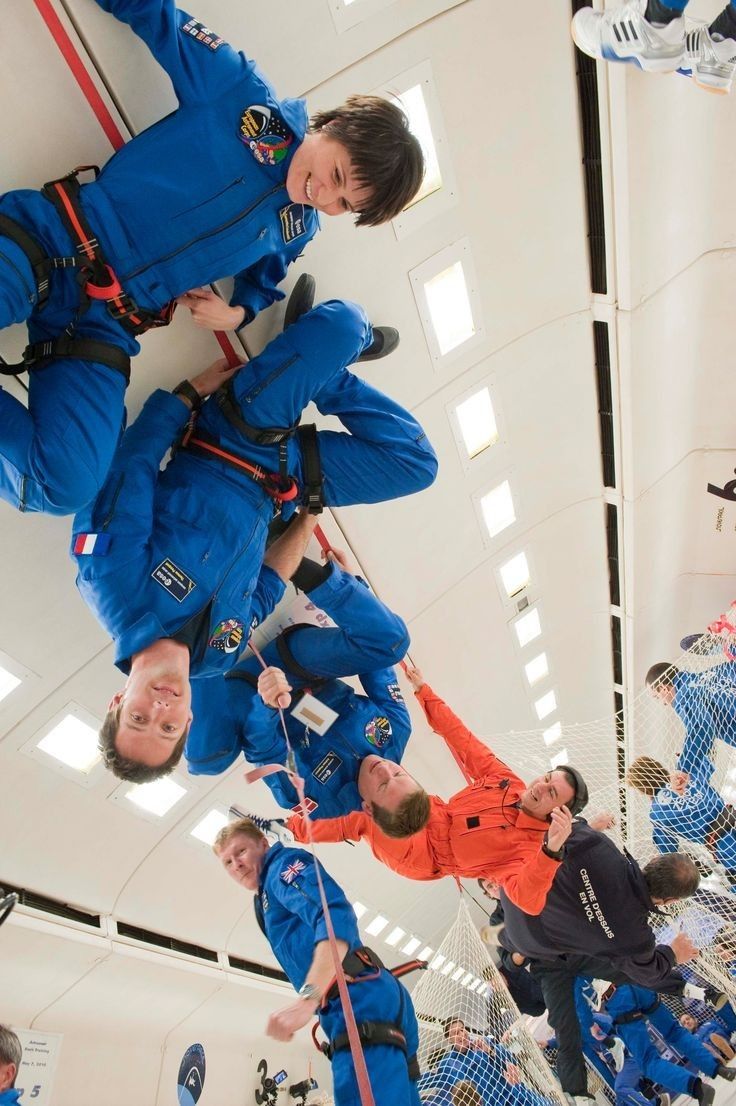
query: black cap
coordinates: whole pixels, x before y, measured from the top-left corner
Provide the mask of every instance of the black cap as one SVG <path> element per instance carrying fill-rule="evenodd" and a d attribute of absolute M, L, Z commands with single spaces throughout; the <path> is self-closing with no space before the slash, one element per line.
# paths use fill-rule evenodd
<path fill-rule="evenodd" d="M 556 765 L 556 770 L 562 770 L 569 774 L 574 780 L 575 793 L 572 800 L 566 804 L 572 815 L 574 816 L 580 813 L 588 803 L 589 797 L 587 786 L 581 774 L 572 766 L 565 764 Z"/>

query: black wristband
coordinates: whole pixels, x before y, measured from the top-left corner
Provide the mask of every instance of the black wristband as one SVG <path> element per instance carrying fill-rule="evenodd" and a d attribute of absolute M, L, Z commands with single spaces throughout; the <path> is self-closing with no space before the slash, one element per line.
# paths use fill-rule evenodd
<path fill-rule="evenodd" d="M 549 857 L 560 862 L 563 858 L 565 853 L 565 849 L 564 845 L 557 851 L 550 849 L 545 839 L 542 845 L 542 852 Z"/>
<path fill-rule="evenodd" d="M 190 404 L 193 411 L 198 411 L 201 407 L 203 402 L 202 398 L 190 382 L 185 379 L 178 384 L 172 391 L 172 395 L 182 395 Z"/>

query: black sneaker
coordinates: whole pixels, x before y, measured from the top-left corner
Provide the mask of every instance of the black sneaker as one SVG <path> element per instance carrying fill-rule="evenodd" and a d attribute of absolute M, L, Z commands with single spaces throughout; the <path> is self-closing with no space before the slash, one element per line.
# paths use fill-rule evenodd
<path fill-rule="evenodd" d="M 736 1080 L 736 1068 L 730 1068 L 723 1064 L 719 1064 L 715 1074 L 720 1076 L 728 1081 L 732 1081 Z"/>
<path fill-rule="evenodd" d="M 302 273 L 298 279 L 289 297 L 284 317 L 283 329 L 286 329 L 312 308 L 314 300 L 316 286 L 314 277 L 307 273 Z"/>
<path fill-rule="evenodd" d="M 700 1103 L 700 1106 L 711 1106 L 715 1096 L 715 1089 L 712 1085 L 704 1083 L 701 1079 L 697 1079 L 695 1088 L 692 1096 Z"/>
<path fill-rule="evenodd" d="M 373 340 L 371 344 L 358 358 L 359 362 L 375 360 L 387 356 L 395 350 L 399 343 L 400 337 L 398 330 L 392 327 L 373 326 Z"/>
<path fill-rule="evenodd" d="M 721 1010 L 729 1000 L 728 995 L 707 984 L 704 989 L 705 993 L 705 1001 L 711 1005 L 715 1011 Z"/>

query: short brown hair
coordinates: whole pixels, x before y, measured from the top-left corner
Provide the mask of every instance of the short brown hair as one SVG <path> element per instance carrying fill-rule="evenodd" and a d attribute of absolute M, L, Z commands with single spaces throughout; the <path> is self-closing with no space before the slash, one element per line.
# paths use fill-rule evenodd
<path fill-rule="evenodd" d="M 263 840 L 267 841 L 266 835 L 261 830 L 250 818 L 242 818 L 238 820 L 230 822 L 221 829 L 218 833 L 213 844 L 213 851 L 217 854 L 229 843 L 234 836 L 241 834 L 257 841 Z"/>
<path fill-rule="evenodd" d="M 629 785 L 643 794 L 651 798 L 655 796 L 660 789 L 668 787 L 669 781 L 669 775 L 665 767 L 654 758 L 645 755 L 637 758 L 633 761 L 626 774 L 626 780 Z"/>
<path fill-rule="evenodd" d="M 373 803 L 371 805 L 371 814 L 376 824 L 383 833 L 390 837 L 397 838 L 404 838 L 412 836 L 422 830 L 429 820 L 431 808 L 429 796 L 424 789 L 420 788 L 403 800 L 394 812 L 390 812 Z"/>
<path fill-rule="evenodd" d="M 645 680 L 646 686 L 651 687 L 672 686 L 673 682 L 673 677 L 678 670 L 671 662 L 657 662 L 649 668 Z"/>
<path fill-rule="evenodd" d="M 137 784 L 151 782 L 168 774 L 176 767 L 181 758 L 190 728 L 189 722 L 183 734 L 175 745 L 168 759 L 159 766 L 149 766 L 119 753 L 115 745 L 118 733 L 122 702 L 113 709 L 108 711 L 100 728 L 98 745 L 104 765 L 118 778 Z"/>
<path fill-rule="evenodd" d="M 316 113 L 311 120 L 311 130 L 317 131 L 329 126 L 329 136 L 346 147 L 353 167 L 356 183 L 366 189 L 368 197 L 356 221 L 356 226 L 376 226 L 391 220 L 409 204 L 419 190 L 424 174 L 424 157 L 418 140 L 411 132 L 406 114 L 396 103 L 382 97 L 371 95 L 353 95 L 342 105 L 335 109 Z"/>
<path fill-rule="evenodd" d="M 475 1083 L 468 1080 L 459 1080 L 453 1087 L 451 1091 L 451 1100 L 452 1106 L 483 1106 L 484 1101 Z"/>

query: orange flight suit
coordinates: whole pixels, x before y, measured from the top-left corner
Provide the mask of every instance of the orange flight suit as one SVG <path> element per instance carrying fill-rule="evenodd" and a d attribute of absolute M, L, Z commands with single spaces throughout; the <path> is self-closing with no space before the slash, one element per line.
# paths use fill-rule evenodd
<path fill-rule="evenodd" d="M 435 880 L 449 875 L 497 880 L 512 901 L 528 914 L 540 914 L 560 863 L 541 850 L 550 823 L 529 816 L 515 805 L 527 785 L 463 724 L 426 683 L 416 694 L 432 729 L 443 737 L 473 782 L 447 801 L 430 795 L 431 811 L 427 827 L 409 838 L 397 839 L 384 834 L 369 815 L 359 811 L 340 818 L 311 820 L 312 836 L 317 842 L 358 841 L 365 838 L 377 859 L 401 875 L 416 880 Z M 293 815 L 286 824 L 299 842 L 308 841 L 307 828 L 301 816 Z"/>

